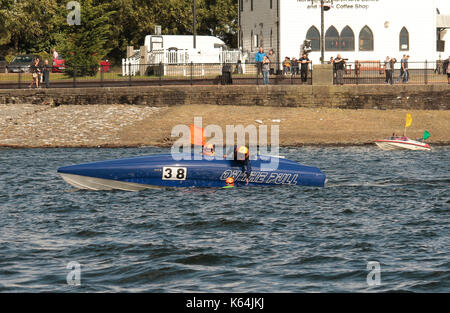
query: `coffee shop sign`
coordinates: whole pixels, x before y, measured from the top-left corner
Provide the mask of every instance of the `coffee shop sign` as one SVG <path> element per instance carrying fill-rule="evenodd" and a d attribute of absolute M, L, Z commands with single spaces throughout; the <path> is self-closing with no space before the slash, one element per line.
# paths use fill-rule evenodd
<path fill-rule="evenodd" d="M 365 10 L 369 9 L 370 4 L 379 2 L 379 0 L 325 0 L 324 3 L 328 5 L 333 9 L 354 9 Z M 320 8 L 320 1 L 316 0 L 310 1 L 312 0 L 297 0 L 298 3 L 303 3 L 307 5 L 307 9 L 315 9 Z"/>

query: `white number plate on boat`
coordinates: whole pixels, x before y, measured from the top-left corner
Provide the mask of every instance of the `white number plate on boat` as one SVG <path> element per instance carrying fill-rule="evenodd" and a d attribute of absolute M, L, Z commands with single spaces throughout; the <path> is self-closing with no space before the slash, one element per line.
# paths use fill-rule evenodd
<path fill-rule="evenodd" d="M 187 172 L 187 168 L 181 167 L 163 167 L 162 178 L 162 180 L 186 180 Z"/>

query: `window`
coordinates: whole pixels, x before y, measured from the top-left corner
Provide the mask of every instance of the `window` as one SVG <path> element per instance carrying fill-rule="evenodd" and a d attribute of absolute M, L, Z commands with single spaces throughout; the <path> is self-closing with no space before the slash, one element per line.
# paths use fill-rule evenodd
<path fill-rule="evenodd" d="M 320 33 L 316 27 L 314 26 L 312 26 L 308 31 L 306 35 L 306 39 L 311 41 L 311 45 L 312 51 L 320 51 Z"/>
<path fill-rule="evenodd" d="M 253 11 L 253 0 L 251 0 L 251 11 Z"/>
<path fill-rule="evenodd" d="M 259 36 L 256 34 L 252 35 L 253 37 L 253 45 L 252 49 L 255 48 L 257 49 L 258 48 L 260 43 L 259 42 Z"/>
<path fill-rule="evenodd" d="M 254 36 L 253 31 L 252 29 L 251 34 L 250 43 L 251 51 L 253 51 L 254 45 Z"/>
<path fill-rule="evenodd" d="M 341 31 L 340 38 L 340 50 L 343 51 L 354 51 L 355 49 L 355 39 L 353 30 L 348 26 L 347 26 Z"/>
<path fill-rule="evenodd" d="M 365 26 L 361 31 L 359 35 L 359 50 L 362 51 L 373 51 L 374 49 L 374 43 L 373 34 L 371 30 L 368 26 Z"/>
<path fill-rule="evenodd" d="M 243 11 L 244 3 L 243 5 L 243 0 L 239 0 L 239 3 L 240 11 Z"/>
<path fill-rule="evenodd" d="M 334 26 L 332 26 L 326 31 L 325 36 L 325 50 L 330 51 L 338 51 L 339 49 L 339 34 L 337 30 Z"/>
<path fill-rule="evenodd" d="M 400 33 L 399 42 L 400 47 L 400 51 L 408 51 L 409 49 L 409 34 L 408 30 L 404 27 L 403 27 Z"/>
<path fill-rule="evenodd" d="M 274 8 L 273 7 L 273 0 L 269 0 L 270 2 L 270 9 Z"/>

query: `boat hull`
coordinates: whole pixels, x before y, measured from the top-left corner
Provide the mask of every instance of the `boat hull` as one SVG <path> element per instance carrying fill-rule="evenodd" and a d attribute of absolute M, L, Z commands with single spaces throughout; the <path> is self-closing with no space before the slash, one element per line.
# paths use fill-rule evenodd
<path fill-rule="evenodd" d="M 409 141 L 391 140 L 378 140 L 374 142 L 377 146 L 383 150 L 389 151 L 390 150 L 408 150 L 425 151 L 429 151 L 432 149 L 431 148 L 428 144 L 410 140 Z"/>
<path fill-rule="evenodd" d="M 232 160 L 203 158 L 195 160 L 193 156 L 182 158 L 178 156 L 174 159 L 171 154 L 113 160 L 69 166 L 59 168 L 58 172 L 65 181 L 76 188 L 92 190 L 122 190 L 137 191 L 150 188 L 173 187 L 225 187 L 225 180 L 229 177 L 234 177 L 236 186 L 247 186 L 246 175 L 241 163 Z M 277 158 L 274 163 L 272 157 L 259 156 L 256 160 L 251 161 L 252 170 L 248 178 L 248 186 L 269 185 L 296 185 L 321 187 L 325 186 L 326 176 L 318 168 L 305 166 L 289 160 Z M 271 164 L 276 164 L 276 167 L 271 167 Z"/>

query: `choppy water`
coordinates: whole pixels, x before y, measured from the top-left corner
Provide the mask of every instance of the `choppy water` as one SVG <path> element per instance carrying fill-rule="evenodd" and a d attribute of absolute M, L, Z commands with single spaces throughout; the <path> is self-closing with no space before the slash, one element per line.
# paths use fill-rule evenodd
<path fill-rule="evenodd" d="M 158 153 L 164 150 L 154 148 L 132 149 L 74 149 L 0 150 L 0 291 L 36 291 L 82 292 L 86 291 L 171 292 L 303 292 L 389 291 L 450 292 L 449 234 L 450 208 L 450 147 L 439 147 L 430 152 L 384 152 L 374 147 L 353 147 L 349 148 L 300 148 L 282 150 L 282 154 L 296 161 L 321 168 L 328 176 L 328 186 L 324 188 L 286 187 L 263 187 L 220 190 L 151 190 L 140 192 L 100 192 L 74 191 L 55 174 L 58 166 L 115 158 Z M 65 267 L 73 260 L 81 265 L 81 287 L 68 286 L 66 278 L 71 270 Z M 368 286 L 368 261 L 378 261 L 381 267 L 379 286 Z"/>

